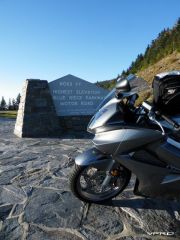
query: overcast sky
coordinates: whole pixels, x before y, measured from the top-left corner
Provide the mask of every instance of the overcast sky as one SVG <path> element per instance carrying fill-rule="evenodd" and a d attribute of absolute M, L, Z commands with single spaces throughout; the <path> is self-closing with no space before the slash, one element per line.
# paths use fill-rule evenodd
<path fill-rule="evenodd" d="M 144 0 L 51 0 L 0 0 L 0 92 L 0 96 L 11 97 L 15 97 L 21 90 L 24 79 L 31 78 L 45 79 L 51 81 L 70 73 L 71 74 L 92 82 L 110 79 L 116 76 L 129 66 L 139 53 L 143 53 L 148 44 L 157 36 L 159 32 L 165 28 L 173 26 L 180 14 L 180 0 L 152 0 L 148 1 Z"/>

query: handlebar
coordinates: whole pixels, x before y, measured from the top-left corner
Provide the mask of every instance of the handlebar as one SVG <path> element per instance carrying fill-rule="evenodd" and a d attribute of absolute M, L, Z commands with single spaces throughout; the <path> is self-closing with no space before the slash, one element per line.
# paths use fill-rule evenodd
<path fill-rule="evenodd" d="M 158 112 L 156 112 L 157 116 L 159 113 L 160 117 L 161 117 L 171 125 L 174 127 L 172 128 L 179 128 L 180 126 L 177 122 L 171 119 L 167 116 L 163 114 L 161 114 Z"/>
<path fill-rule="evenodd" d="M 142 103 L 142 107 L 146 110 L 144 111 L 147 111 L 149 116 L 149 114 L 151 115 L 153 113 L 158 116 L 159 116 L 169 123 L 169 124 L 173 126 L 173 128 L 179 129 L 180 127 L 180 125 L 175 121 L 171 119 L 167 116 L 163 114 L 162 114 L 158 111 L 154 111 L 154 110 L 153 106 L 148 102 L 146 101 Z"/>
<path fill-rule="evenodd" d="M 137 93 L 133 95 L 132 95 L 129 100 L 129 105 L 132 107 L 134 107 L 135 103 L 139 96 Z"/>

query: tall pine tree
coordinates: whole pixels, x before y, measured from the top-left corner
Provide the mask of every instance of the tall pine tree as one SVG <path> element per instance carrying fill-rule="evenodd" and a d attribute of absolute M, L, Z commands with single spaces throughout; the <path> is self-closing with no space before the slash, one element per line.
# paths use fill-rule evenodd
<path fill-rule="evenodd" d="M 6 102 L 3 96 L 0 103 L 0 106 L 1 110 L 6 110 L 7 104 L 6 106 Z"/>
<path fill-rule="evenodd" d="M 19 93 L 17 96 L 15 106 L 16 104 L 16 109 L 17 111 L 20 103 L 20 101 L 21 95 Z"/>
<path fill-rule="evenodd" d="M 9 98 L 8 106 L 8 110 L 12 110 L 11 107 L 12 109 L 12 105 L 11 98 Z"/>

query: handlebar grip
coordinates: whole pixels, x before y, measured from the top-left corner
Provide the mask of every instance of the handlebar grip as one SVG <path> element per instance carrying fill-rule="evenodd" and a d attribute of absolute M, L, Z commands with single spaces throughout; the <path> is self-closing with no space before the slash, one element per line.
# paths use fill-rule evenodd
<path fill-rule="evenodd" d="M 178 123 L 166 116 L 162 114 L 161 113 L 161 117 L 165 120 L 171 125 L 176 128 L 179 128 L 180 126 Z"/>
<path fill-rule="evenodd" d="M 138 99 L 139 95 L 137 94 L 133 94 L 135 95 L 132 95 L 129 102 L 131 106 L 134 106 L 136 100 Z"/>
<path fill-rule="evenodd" d="M 153 107 L 148 101 L 144 101 L 142 104 L 142 107 L 149 112 L 151 112 L 153 108 Z"/>

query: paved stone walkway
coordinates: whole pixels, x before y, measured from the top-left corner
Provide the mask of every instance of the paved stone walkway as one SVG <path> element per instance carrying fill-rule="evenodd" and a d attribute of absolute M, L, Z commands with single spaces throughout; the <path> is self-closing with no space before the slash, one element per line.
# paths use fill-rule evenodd
<path fill-rule="evenodd" d="M 105 205 L 85 204 L 74 197 L 69 190 L 68 183 L 68 175 L 72 168 L 74 158 L 80 151 L 91 146 L 91 141 L 88 139 L 75 139 L 67 136 L 62 139 L 52 139 L 47 138 L 41 139 L 21 139 L 13 135 L 13 131 L 15 122 L 8 120 L 4 121 L 0 120 L 0 240 L 18 240 L 22 239 L 33 240 L 102 240 L 109 240 L 132 239 L 138 240 L 151 239 L 148 233 L 153 232 L 175 232 L 174 236 L 167 239 L 176 239 L 180 238 L 180 204 L 171 202 L 145 199 L 133 196 L 132 191 L 133 179 L 124 193 Z M 166 239 L 168 237 L 158 236 L 154 239 Z"/>

